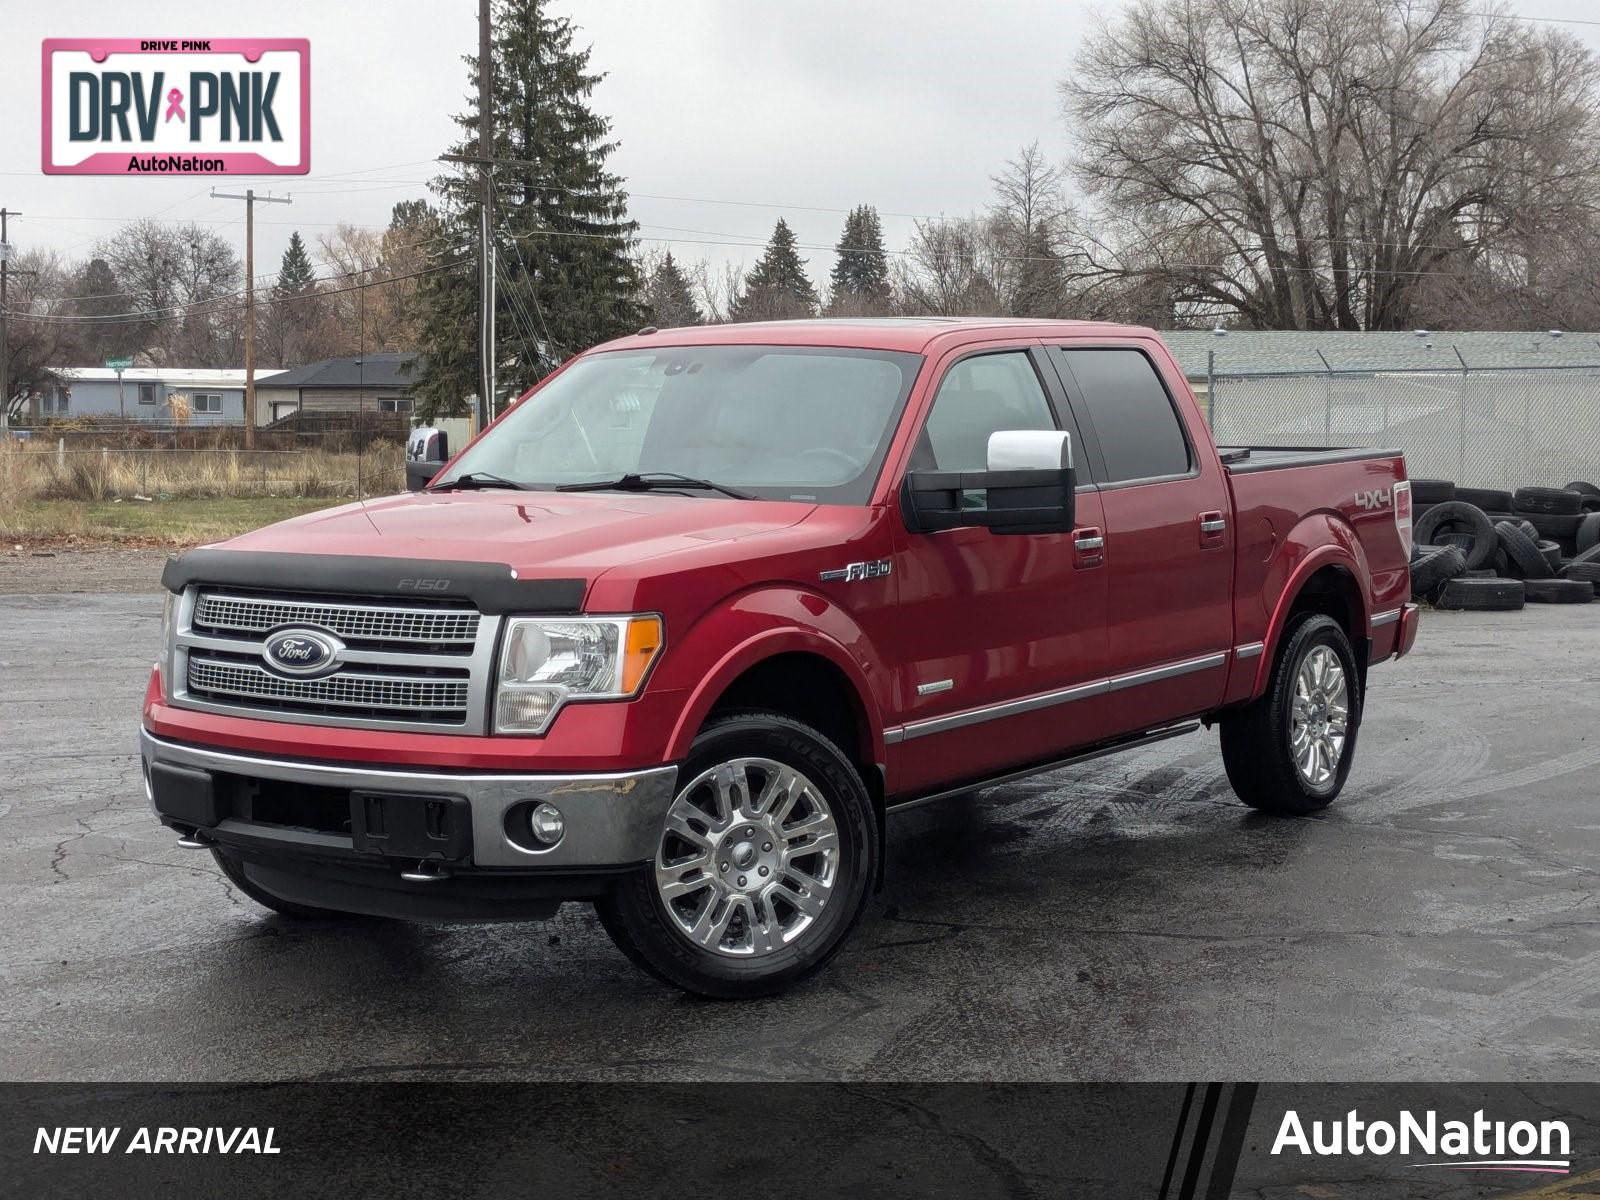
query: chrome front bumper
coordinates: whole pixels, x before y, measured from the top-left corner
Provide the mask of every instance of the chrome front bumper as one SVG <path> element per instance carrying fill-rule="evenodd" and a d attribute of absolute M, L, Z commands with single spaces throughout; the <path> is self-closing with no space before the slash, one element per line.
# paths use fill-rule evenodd
<path fill-rule="evenodd" d="M 370 768 L 251 756 L 166 741 L 141 730 L 141 749 L 147 793 L 154 811 L 167 824 L 198 829 L 224 843 L 234 841 L 262 852 L 315 857 L 376 857 L 357 854 L 351 835 L 262 823 L 221 811 L 213 824 L 186 820 L 184 814 L 161 810 L 162 800 L 150 786 L 153 763 L 181 770 L 360 792 L 461 797 L 470 805 L 472 841 L 470 866 L 500 870 L 588 870 L 642 863 L 655 857 L 675 786 L 677 767 L 667 766 L 626 773 L 581 775 L 472 773 Z M 515 840 L 507 831 L 507 810 L 543 800 L 557 805 L 565 820 L 565 833 L 555 846 L 540 849 L 529 834 Z"/>

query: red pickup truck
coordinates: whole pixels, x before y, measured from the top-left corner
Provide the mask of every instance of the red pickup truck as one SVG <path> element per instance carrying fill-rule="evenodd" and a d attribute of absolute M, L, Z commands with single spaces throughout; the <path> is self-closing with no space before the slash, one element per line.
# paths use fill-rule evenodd
<path fill-rule="evenodd" d="M 855 322 L 809 321 L 641 332 L 583 353 L 522 398 L 453 460 L 412 463 L 418 491 L 303 516 L 170 561 L 164 648 L 145 695 L 141 751 L 150 804 L 184 846 L 208 850 L 240 891 L 288 917 L 351 913 L 443 922 L 547 917 L 563 900 L 591 901 L 621 951 L 660 979 L 708 997 L 770 994 L 819 969 L 841 945 L 881 877 L 888 811 L 1217 724 L 1229 779 L 1245 804 L 1276 813 L 1310 814 L 1337 796 L 1351 767 L 1369 666 L 1410 650 L 1418 615 L 1408 602 L 1411 505 L 1402 456 L 1390 450 L 1217 449 L 1186 379 L 1152 330 L 1103 324 L 929 318 Z"/>

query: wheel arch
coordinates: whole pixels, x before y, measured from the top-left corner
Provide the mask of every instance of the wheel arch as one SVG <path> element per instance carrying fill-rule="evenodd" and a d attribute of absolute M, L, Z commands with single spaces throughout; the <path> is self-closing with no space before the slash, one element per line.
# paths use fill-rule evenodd
<path fill-rule="evenodd" d="M 1357 661 L 1364 677 L 1370 641 L 1370 576 L 1364 552 L 1353 530 L 1345 522 L 1323 518 L 1319 528 L 1306 529 L 1306 521 L 1285 544 L 1285 552 L 1307 551 L 1288 571 L 1274 603 L 1250 693 L 1252 699 L 1264 694 L 1284 633 L 1294 617 L 1305 612 L 1322 612 L 1340 623 L 1356 652 Z M 1307 549 L 1306 534 L 1314 534 L 1315 542 Z"/>
<path fill-rule="evenodd" d="M 882 716 L 865 668 L 839 641 L 817 629 L 784 624 L 768 627 L 745 637 L 719 655 L 690 690 L 666 748 L 669 760 L 676 761 L 686 757 L 697 733 L 715 712 L 738 707 L 766 708 L 795 718 L 832 737 L 868 778 L 869 788 L 882 789 L 881 766 L 886 760 Z"/>

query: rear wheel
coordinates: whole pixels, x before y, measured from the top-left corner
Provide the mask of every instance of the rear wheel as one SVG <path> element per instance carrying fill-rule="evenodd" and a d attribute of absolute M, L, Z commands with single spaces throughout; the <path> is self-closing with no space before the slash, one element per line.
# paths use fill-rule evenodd
<path fill-rule="evenodd" d="M 1248 706 L 1226 714 L 1220 723 L 1222 754 L 1229 779 L 1238 797 L 1253 808 L 1280 814 L 1305 815 L 1326 807 L 1341 791 L 1352 762 L 1363 701 L 1354 654 L 1341 625 L 1324 614 L 1307 614 L 1286 632 L 1264 696 Z"/>
<path fill-rule="evenodd" d="M 665 982 L 709 998 L 745 998 L 776 993 L 817 971 L 836 953 L 862 913 L 879 854 L 877 826 L 870 798 L 856 769 L 836 746 L 816 730 L 775 713 L 746 712 L 719 719 L 703 730 L 679 776 L 682 784 L 669 809 L 654 863 L 624 880 L 596 907 L 608 935 L 631 960 Z"/>

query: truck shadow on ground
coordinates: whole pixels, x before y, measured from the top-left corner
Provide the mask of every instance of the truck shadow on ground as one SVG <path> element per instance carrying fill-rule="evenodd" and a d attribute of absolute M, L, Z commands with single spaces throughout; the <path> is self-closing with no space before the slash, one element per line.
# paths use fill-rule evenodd
<path fill-rule="evenodd" d="M 1024 788 L 1010 787 L 959 797 L 890 816 L 884 888 L 869 899 L 863 921 L 838 961 L 817 980 L 760 1005 L 814 1002 L 828 991 L 827 975 L 880 951 L 948 940 L 962 931 L 997 924 L 1016 930 L 1070 932 L 1074 920 L 1094 924 L 1130 917 L 1130 895 L 1154 912 L 1187 902 L 1193 876 L 1206 875 L 1214 889 L 1218 873 L 1254 873 L 1301 855 L 1318 822 L 1271 819 L 1234 804 L 1198 803 L 1179 813 L 1164 805 L 1153 823 L 1128 818 L 1150 807 L 1140 792 L 1111 793 L 1086 804 L 1073 800 L 1073 779 L 1056 779 Z M 270 993 L 315 1004 L 328 997 L 357 996 L 374 1009 L 389 1007 L 384 994 L 407 994 L 435 1016 L 464 1009 L 459 985 L 469 976 L 479 997 L 514 990 L 523 1016 L 540 1000 L 559 1007 L 595 997 L 645 996 L 672 1001 L 689 999 L 634 972 L 609 944 L 587 905 L 569 904 L 552 921 L 495 925 L 428 925 L 355 917 L 300 922 L 265 912 L 237 896 L 236 937 L 225 953 L 208 956 L 206 978 L 193 989 L 193 998 Z M 993 942 L 967 950 L 1000 972 L 1013 950 Z M 907 938 L 907 925 L 939 925 L 945 932 Z M 1076 803 L 1074 820 L 1063 820 L 1060 809 Z"/>

